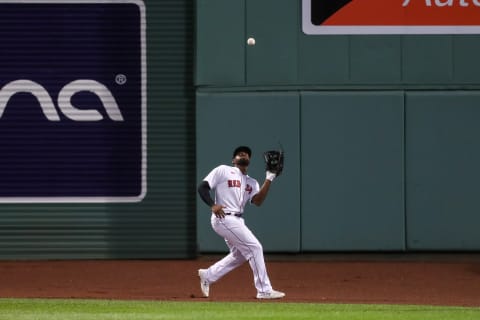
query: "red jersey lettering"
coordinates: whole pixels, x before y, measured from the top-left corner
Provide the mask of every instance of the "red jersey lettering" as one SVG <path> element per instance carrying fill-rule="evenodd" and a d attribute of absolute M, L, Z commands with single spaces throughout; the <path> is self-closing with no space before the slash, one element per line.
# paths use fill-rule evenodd
<path fill-rule="evenodd" d="M 228 187 L 232 188 L 233 187 L 240 188 L 241 186 L 241 181 L 239 180 L 228 180 Z"/>

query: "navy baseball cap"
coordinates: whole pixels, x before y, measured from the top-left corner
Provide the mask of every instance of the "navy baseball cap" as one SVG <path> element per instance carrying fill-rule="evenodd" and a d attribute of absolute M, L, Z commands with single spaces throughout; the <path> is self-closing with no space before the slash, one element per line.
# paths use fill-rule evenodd
<path fill-rule="evenodd" d="M 231 158 L 235 158 L 238 153 L 243 152 L 247 153 L 249 156 L 250 159 L 251 157 L 252 152 L 251 149 L 247 146 L 240 146 L 236 148 L 233 153 L 233 157 Z"/>

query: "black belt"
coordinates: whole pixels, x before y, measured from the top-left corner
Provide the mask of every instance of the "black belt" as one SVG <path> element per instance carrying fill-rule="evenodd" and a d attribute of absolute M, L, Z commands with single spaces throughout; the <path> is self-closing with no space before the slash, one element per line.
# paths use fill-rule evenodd
<path fill-rule="evenodd" d="M 226 212 L 225 215 L 232 215 L 236 217 L 240 217 L 240 219 L 243 215 L 244 214 L 238 213 L 234 213 Z"/>

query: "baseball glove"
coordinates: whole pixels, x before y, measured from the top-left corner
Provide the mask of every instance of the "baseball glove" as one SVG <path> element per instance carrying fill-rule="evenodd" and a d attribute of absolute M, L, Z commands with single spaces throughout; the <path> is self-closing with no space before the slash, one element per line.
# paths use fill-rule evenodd
<path fill-rule="evenodd" d="M 284 153 L 283 151 L 271 150 L 272 151 L 268 151 L 264 152 L 264 158 L 266 166 L 266 171 L 268 171 L 274 173 L 278 176 L 282 173 L 284 165 Z"/>

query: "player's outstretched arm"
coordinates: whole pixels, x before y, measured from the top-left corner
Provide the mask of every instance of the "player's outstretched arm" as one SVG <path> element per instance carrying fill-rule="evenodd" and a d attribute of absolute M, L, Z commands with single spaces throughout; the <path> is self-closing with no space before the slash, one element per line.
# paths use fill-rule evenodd
<path fill-rule="evenodd" d="M 270 188 L 270 186 L 272 182 L 276 175 L 268 171 L 266 173 L 266 179 L 262 186 L 257 194 L 253 197 L 251 202 L 256 205 L 259 206 L 263 203 L 266 198 Z"/>

